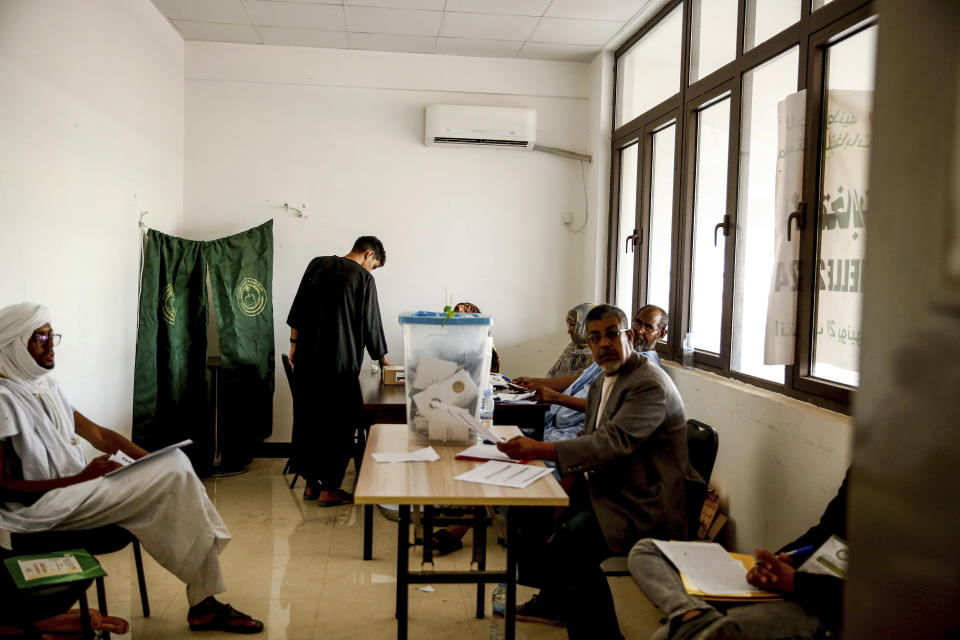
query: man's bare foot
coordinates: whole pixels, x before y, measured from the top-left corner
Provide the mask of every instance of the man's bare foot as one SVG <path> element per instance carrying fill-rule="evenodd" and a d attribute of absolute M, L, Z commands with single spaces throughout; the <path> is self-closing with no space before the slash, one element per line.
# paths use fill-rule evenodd
<path fill-rule="evenodd" d="M 221 603 L 211 596 L 189 609 L 187 619 L 190 629 L 194 631 L 219 631 L 242 634 L 254 634 L 263 631 L 263 623 L 247 615 L 232 608 L 229 604 Z"/>

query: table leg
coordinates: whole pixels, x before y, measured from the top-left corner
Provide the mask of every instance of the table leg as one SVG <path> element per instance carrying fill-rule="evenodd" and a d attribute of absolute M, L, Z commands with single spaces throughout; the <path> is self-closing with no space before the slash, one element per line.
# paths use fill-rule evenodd
<path fill-rule="evenodd" d="M 372 560 L 372 546 L 373 524 L 373 518 L 374 504 L 364 505 L 363 518 L 363 560 Z"/>
<path fill-rule="evenodd" d="M 409 539 L 410 505 L 399 505 L 398 542 L 396 616 L 398 624 L 398 630 L 397 634 L 398 640 L 407 640 L 407 624 L 409 568 Z"/>
<path fill-rule="evenodd" d="M 506 536 L 506 570 L 507 574 L 506 591 L 505 632 L 505 640 L 515 640 L 516 584 L 517 561 L 515 548 L 518 536 L 515 527 L 515 508 L 507 507 L 506 512 Z"/>
<path fill-rule="evenodd" d="M 487 529 L 486 523 L 487 515 L 487 511 L 485 507 L 474 507 L 473 556 L 473 560 L 477 565 L 477 570 L 482 572 L 486 570 L 486 551 Z M 476 609 L 476 618 L 483 619 L 485 612 L 485 583 L 481 582 L 477 584 Z"/>

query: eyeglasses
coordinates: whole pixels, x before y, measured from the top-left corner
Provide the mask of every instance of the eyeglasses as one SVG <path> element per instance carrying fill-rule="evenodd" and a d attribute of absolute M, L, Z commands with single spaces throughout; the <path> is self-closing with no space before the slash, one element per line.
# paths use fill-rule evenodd
<path fill-rule="evenodd" d="M 586 338 L 588 343 L 591 345 L 597 345 L 605 338 L 611 340 L 615 340 L 619 339 L 620 334 L 630 330 L 628 329 L 621 329 L 617 330 L 609 330 L 603 333 L 595 332 L 589 333 Z"/>
<path fill-rule="evenodd" d="M 63 335 L 57 333 L 45 334 L 38 334 L 31 335 L 30 341 L 39 346 L 45 346 L 48 342 L 52 346 L 59 346 L 62 336 Z"/>
<path fill-rule="evenodd" d="M 659 332 L 661 328 L 645 323 L 640 323 L 635 321 L 633 327 L 632 327 L 635 332 L 641 332 L 645 334 L 651 334 Z"/>

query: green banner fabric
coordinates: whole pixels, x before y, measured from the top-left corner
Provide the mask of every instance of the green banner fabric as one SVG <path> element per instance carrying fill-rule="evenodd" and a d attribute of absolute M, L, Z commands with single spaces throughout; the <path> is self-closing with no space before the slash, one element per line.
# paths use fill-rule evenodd
<path fill-rule="evenodd" d="M 272 292 L 273 240 L 273 220 L 247 231 L 217 240 L 204 243 L 204 252 L 208 266 L 222 362 L 218 387 L 218 440 L 220 444 L 221 470 L 241 468 L 250 462 L 256 446 L 271 434 L 275 362 Z"/>
<path fill-rule="evenodd" d="M 189 438 L 198 439 L 208 419 L 205 412 L 207 391 L 206 374 L 207 324 L 208 320 L 203 243 L 174 237 L 149 229 L 144 246 L 134 384 L 132 436 L 135 443 L 150 451 Z"/>

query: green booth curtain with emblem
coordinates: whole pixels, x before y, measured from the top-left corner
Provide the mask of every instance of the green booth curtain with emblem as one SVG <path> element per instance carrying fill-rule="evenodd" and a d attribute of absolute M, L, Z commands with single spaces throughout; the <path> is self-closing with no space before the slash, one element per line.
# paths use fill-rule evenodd
<path fill-rule="evenodd" d="M 133 404 L 133 440 L 149 451 L 190 437 L 196 443 L 186 451 L 199 473 L 211 471 L 219 444 L 221 470 L 239 469 L 250 462 L 256 445 L 271 433 L 274 380 L 274 343 L 272 297 L 272 269 L 273 247 L 272 221 L 242 233 L 209 242 L 189 241 L 149 230 L 144 246 Z M 221 356 L 219 366 L 207 368 L 208 311 L 206 277 L 208 272 L 218 331 Z"/>
<path fill-rule="evenodd" d="M 208 266 L 222 361 L 218 387 L 219 420 L 220 428 L 231 428 L 230 438 L 221 438 L 222 467 L 242 467 L 250 462 L 255 445 L 271 434 L 275 360 L 272 297 L 273 234 L 272 220 L 245 232 L 205 243 L 204 248 Z"/>
<path fill-rule="evenodd" d="M 206 417 L 206 335 L 208 318 L 203 243 L 177 238 L 149 229 L 144 246 L 134 384 L 132 435 L 134 442 L 150 451 L 201 433 Z"/>

